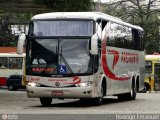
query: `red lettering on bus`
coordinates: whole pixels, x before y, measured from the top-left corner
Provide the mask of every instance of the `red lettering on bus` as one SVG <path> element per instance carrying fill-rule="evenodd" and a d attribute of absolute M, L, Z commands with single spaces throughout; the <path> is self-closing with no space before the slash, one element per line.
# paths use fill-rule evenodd
<path fill-rule="evenodd" d="M 41 79 L 38 77 L 31 77 L 30 82 L 40 81 L 39 80 Z"/>
<path fill-rule="evenodd" d="M 136 53 L 134 53 L 122 52 L 121 61 L 122 63 L 133 64 L 137 64 L 139 61 L 139 55 Z"/>
<path fill-rule="evenodd" d="M 53 72 L 57 70 L 54 68 L 45 68 L 35 67 L 31 69 L 33 70 L 31 71 L 36 72 L 44 72 L 42 71 L 47 72 Z"/>
<path fill-rule="evenodd" d="M 68 80 L 66 79 L 61 79 L 49 78 L 48 81 L 53 82 L 66 82 Z"/>

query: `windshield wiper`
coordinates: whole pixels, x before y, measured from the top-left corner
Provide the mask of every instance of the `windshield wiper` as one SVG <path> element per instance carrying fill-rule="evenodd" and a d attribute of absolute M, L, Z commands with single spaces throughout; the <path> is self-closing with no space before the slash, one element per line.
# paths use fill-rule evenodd
<path fill-rule="evenodd" d="M 63 53 L 59 54 L 61 58 L 67 67 L 70 72 L 73 73 L 72 69 L 71 68 L 65 58 L 62 54 Z"/>

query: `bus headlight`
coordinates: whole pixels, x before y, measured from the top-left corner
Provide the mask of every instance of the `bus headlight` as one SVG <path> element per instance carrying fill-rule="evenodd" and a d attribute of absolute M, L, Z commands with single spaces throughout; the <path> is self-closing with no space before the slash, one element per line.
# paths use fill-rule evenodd
<path fill-rule="evenodd" d="M 34 87 L 38 87 L 42 84 L 31 82 L 30 82 L 26 85 Z"/>
<path fill-rule="evenodd" d="M 78 87 L 86 87 L 91 86 L 93 82 L 91 81 L 86 81 L 88 82 L 83 82 L 78 84 L 74 84 Z"/>

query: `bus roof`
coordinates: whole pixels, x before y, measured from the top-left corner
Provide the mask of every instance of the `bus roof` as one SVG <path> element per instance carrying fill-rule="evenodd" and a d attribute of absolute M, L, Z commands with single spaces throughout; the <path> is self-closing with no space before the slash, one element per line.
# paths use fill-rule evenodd
<path fill-rule="evenodd" d="M 160 55 L 146 55 L 145 58 L 145 60 L 152 60 L 150 61 L 154 60 L 157 61 L 155 60 L 160 60 Z"/>
<path fill-rule="evenodd" d="M 143 31 L 143 29 L 141 27 L 127 23 L 116 17 L 110 16 L 110 15 L 99 12 L 54 12 L 50 13 L 46 13 L 40 14 L 33 16 L 31 20 L 44 20 L 59 19 L 92 19 L 96 21 L 96 20 L 100 19 L 104 19 L 110 21 L 126 26 Z"/>

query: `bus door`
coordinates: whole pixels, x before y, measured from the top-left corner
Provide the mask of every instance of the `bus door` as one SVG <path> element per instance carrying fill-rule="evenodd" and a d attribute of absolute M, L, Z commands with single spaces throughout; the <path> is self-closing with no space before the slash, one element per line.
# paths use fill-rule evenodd
<path fill-rule="evenodd" d="M 155 72 L 154 77 L 154 87 L 155 85 L 154 90 L 156 91 L 160 91 L 160 63 L 155 63 L 154 68 L 154 74 Z"/>

